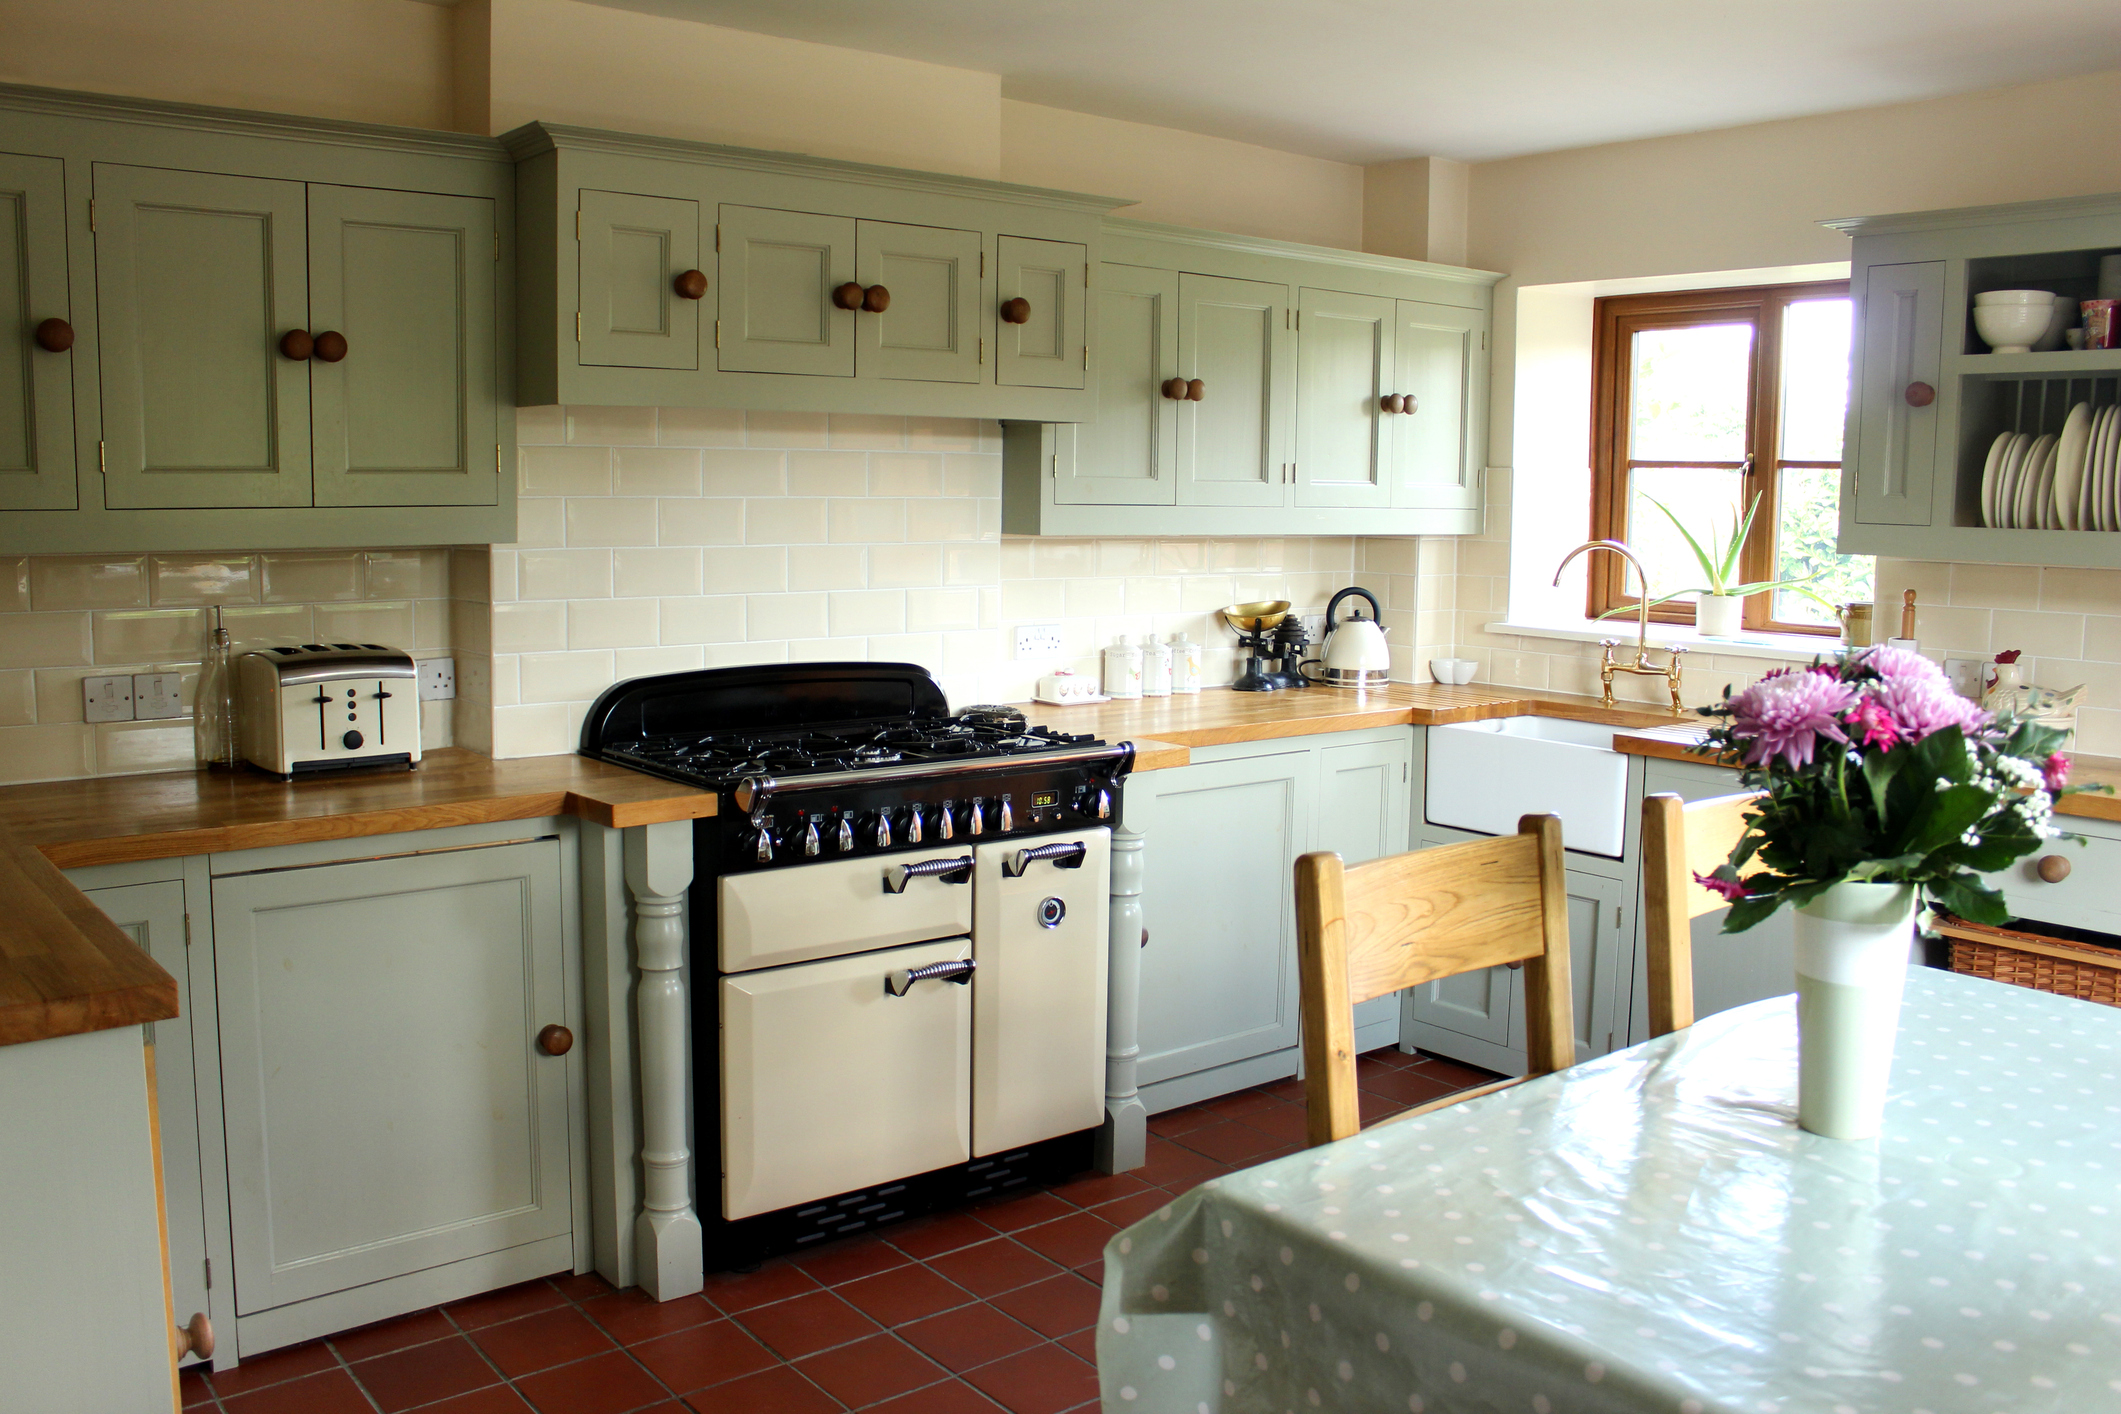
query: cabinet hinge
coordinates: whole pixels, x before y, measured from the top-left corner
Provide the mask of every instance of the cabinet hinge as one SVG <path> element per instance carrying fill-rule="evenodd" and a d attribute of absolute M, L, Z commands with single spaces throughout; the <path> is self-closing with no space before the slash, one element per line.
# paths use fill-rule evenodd
<path fill-rule="evenodd" d="M 203 1260 L 204 1276 L 204 1282 L 206 1290 L 211 1290 L 213 1286 L 211 1261 L 210 1257 Z"/>
<path fill-rule="evenodd" d="M 1620 927 L 1622 919 L 1622 906 L 1616 905 L 1614 909 L 1614 925 L 1616 929 Z"/>
<path fill-rule="evenodd" d="M 90 198 L 88 208 L 91 232 L 94 233 L 97 229 L 97 212 L 95 198 Z"/>
<path fill-rule="evenodd" d="M 984 250 L 981 250 L 979 258 L 979 274 L 980 278 L 984 279 Z"/>
<path fill-rule="evenodd" d="M 1481 333 L 1480 347 L 1484 352 L 1488 346 L 1488 332 L 1484 329 Z"/>
<path fill-rule="evenodd" d="M 183 915 L 184 939 L 184 945 L 188 950 L 192 945 L 192 936 L 191 917 L 188 912 Z"/>
<path fill-rule="evenodd" d="M 1293 328 L 1293 321 L 1291 311 L 1285 307 L 1284 314 L 1284 322 L 1285 330 Z"/>
<path fill-rule="evenodd" d="M 497 476 L 502 472 L 502 460 L 503 448 L 502 444 L 496 444 L 495 452 L 496 450 L 495 465 Z"/>
<path fill-rule="evenodd" d="M 980 365 L 984 366 L 984 337 L 978 339 L 978 361 Z"/>
<path fill-rule="evenodd" d="M 105 443 L 99 439 L 98 448 L 99 473 L 107 474 L 107 465 Z"/>
<path fill-rule="evenodd" d="M 1606 1038 L 1605 1049 L 1608 1053 L 1613 1049 L 1614 1041 L 1614 1033 L 1609 1031 Z"/>
<path fill-rule="evenodd" d="M 497 263 L 501 258 L 501 237 L 497 230 L 494 235 L 493 244 L 493 258 Z"/>
<path fill-rule="evenodd" d="M 1294 322 L 1293 327 L 1296 331 L 1300 331 L 1301 325 L 1301 317 L 1300 310 L 1294 312 Z"/>
<path fill-rule="evenodd" d="M 1054 479 L 1058 480 L 1058 457 L 1056 452 L 1049 459 L 1049 473 Z"/>
<path fill-rule="evenodd" d="M 716 253 L 719 253 L 721 249 L 721 236 L 719 224 L 717 223 L 714 228 L 714 248 Z"/>
<path fill-rule="evenodd" d="M 582 315 L 578 309 L 576 320 L 576 337 L 578 345 L 582 340 Z"/>

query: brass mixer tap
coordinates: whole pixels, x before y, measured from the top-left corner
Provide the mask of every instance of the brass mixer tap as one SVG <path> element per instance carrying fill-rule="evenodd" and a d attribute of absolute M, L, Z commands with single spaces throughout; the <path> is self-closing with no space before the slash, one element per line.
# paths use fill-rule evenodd
<path fill-rule="evenodd" d="M 1552 584 L 1558 587 L 1562 573 L 1570 562 L 1587 551 L 1604 550 L 1618 554 L 1634 567 L 1643 591 L 1638 601 L 1638 641 L 1632 663 L 1615 662 L 1614 655 L 1619 640 L 1601 639 L 1600 675 L 1602 687 L 1601 705 L 1609 709 L 1615 706 L 1613 684 L 1615 672 L 1664 677 L 1668 682 L 1671 712 L 1675 717 L 1681 715 L 1681 679 L 1683 647 L 1668 647 L 1668 664 L 1661 668 L 1649 663 L 1646 639 L 1648 624 L 1648 586 L 1647 575 L 1639 559 L 1624 543 L 1609 539 L 1585 542 L 1570 552 L 1557 568 Z"/>

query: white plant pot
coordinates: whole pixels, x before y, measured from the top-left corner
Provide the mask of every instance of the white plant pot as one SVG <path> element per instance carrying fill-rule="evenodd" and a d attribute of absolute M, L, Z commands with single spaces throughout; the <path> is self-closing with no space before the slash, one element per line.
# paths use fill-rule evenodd
<path fill-rule="evenodd" d="M 1913 886 L 1887 883 L 1841 883 L 1795 911 L 1795 962 L 1799 1034 L 1799 1125 L 1810 1132 L 1838 1139 L 1872 1139 L 1880 1130 L 1905 980 L 1913 943 L 1917 896 Z"/>
<path fill-rule="evenodd" d="M 1727 638 L 1739 637 L 1742 627 L 1743 596 L 1703 594 L 1698 596 L 1695 602 L 1696 630 L 1704 636 Z"/>

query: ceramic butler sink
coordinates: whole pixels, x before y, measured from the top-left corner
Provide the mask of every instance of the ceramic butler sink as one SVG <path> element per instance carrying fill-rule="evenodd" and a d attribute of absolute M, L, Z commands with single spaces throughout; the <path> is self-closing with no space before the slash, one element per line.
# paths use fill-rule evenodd
<path fill-rule="evenodd" d="M 1559 718 L 1522 716 L 1430 728 L 1428 738 L 1424 817 L 1432 824 L 1493 834 L 1515 833 L 1522 814 L 1551 812 L 1561 817 L 1566 848 L 1618 858 L 1622 855 L 1626 829 L 1627 758 L 1612 749 L 1613 727 Z"/>

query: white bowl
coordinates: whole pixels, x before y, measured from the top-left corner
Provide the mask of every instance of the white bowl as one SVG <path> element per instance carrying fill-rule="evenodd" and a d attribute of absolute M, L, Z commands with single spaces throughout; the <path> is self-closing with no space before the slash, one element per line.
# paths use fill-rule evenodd
<path fill-rule="evenodd" d="M 1437 658 L 1429 660 L 1429 666 L 1432 676 L 1437 683 L 1449 685 L 1464 685 L 1471 681 L 1478 667 L 1477 660 L 1451 658 Z"/>
<path fill-rule="evenodd" d="M 2051 305 L 2056 297 L 2052 291 L 2032 290 L 2000 290 L 1977 293 L 1974 298 L 1976 308 L 1994 305 Z"/>
<path fill-rule="evenodd" d="M 2047 330 L 2032 346 L 2033 351 L 2053 351 L 2064 347 L 2066 332 L 2076 321 L 2078 314 L 2078 301 L 2069 295 L 2056 295 L 2054 302 L 2052 317 Z"/>
<path fill-rule="evenodd" d="M 2054 316 L 2052 297 L 2042 304 L 2002 304 L 1977 306 L 1973 312 L 1975 328 L 1996 353 L 2028 353 L 2033 342 L 2045 335 Z"/>

